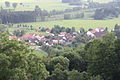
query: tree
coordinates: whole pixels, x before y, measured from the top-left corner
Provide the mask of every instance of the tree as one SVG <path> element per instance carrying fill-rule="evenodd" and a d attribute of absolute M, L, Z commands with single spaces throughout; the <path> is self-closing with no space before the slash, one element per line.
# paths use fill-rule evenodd
<path fill-rule="evenodd" d="M 68 20 L 72 18 L 71 14 L 65 14 L 64 17 L 65 20 Z"/>
<path fill-rule="evenodd" d="M 70 72 L 72 70 L 78 70 L 80 72 L 86 71 L 87 69 L 87 64 L 83 57 L 79 55 L 81 54 L 79 53 L 78 53 L 74 50 L 68 50 L 70 49 L 66 50 L 63 52 L 63 56 L 68 58 L 69 60 L 69 66 L 70 64 L 69 68 Z"/>
<path fill-rule="evenodd" d="M 94 18 L 96 20 L 102 20 L 107 16 L 103 13 L 103 9 L 98 9 L 95 11 Z"/>
<path fill-rule="evenodd" d="M 97 76 L 98 75 L 102 76 L 105 80 L 119 80 L 120 75 L 118 74 L 120 74 L 120 70 L 119 68 L 120 64 L 119 60 L 120 62 L 120 58 L 119 54 L 120 56 L 119 49 L 120 47 L 117 45 L 120 44 L 120 40 L 118 39 L 112 38 L 114 37 L 110 34 L 106 34 L 108 35 L 104 36 L 104 39 L 100 40 L 98 39 L 91 42 L 86 45 L 85 48 L 86 53 L 88 62 L 88 72 L 93 75 Z M 110 39 L 112 40 L 109 40 Z"/>
<path fill-rule="evenodd" d="M 49 74 L 46 69 L 44 64 L 42 63 L 41 59 L 36 56 L 37 55 L 31 54 L 28 56 L 28 63 L 29 65 L 27 73 L 29 78 L 29 79 L 33 80 L 37 80 L 46 79 L 47 78 Z"/>
<path fill-rule="evenodd" d="M 17 7 L 18 3 L 13 3 L 12 5 L 14 9 Z"/>
<path fill-rule="evenodd" d="M 44 79 L 48 76 L 48 72 L 46 70 L 45 66 L 41 61 L 41 59 L 40 59 L 35 56 L 30 54 L 32 53 L 28 46 L 26 45 L 22 42 L 14 40 L 9 40 L 7 35 L 5 34 L 1 34 L 0 37 L 0 66 L 1 64 L 0 69 L 0 80 L 33 80 Z"/>
<path fill-rule="evenodd" d="M 68 76 L 68 80 L 80 80 L 81 78 L 80 74 L 81 76 L 80 72 L 79 72 L 76 70 L 71 70 L 73 71 L 69 71 Z"/>
<path fill-rule="evenodd" d="M 6 26 L 2 25 L 0 25 L 0 32 L 5 32 L 6 30 Z"/>
<path fill-rule="evenodd" d="M 59 64 L 62 66 L 62 70 L 67 70 L 69 66 L 69 59 L 66 59 L 68 58 L 61 56 L 57 56 L 59 57 L 54 57 L 48 62 L 47 67 L 47 68 L 50 73 L 55 70 L 56 65 Z"/>
<path fill-rule="evenodd" d="M 10 7 L 10 2 L 6 1 L 5 4 L 6 7 Z"/>
<path fill-rule="evenodd" d="M 84 13 L 77 13 L 75 16 L 75 18 L 84 18 Z"/>
<path fill-rule="evenodd" d="M 63 66 L 61 64 L 57 64 L 55 67 L 55 70 L 53 71 L 51 76 L 46 79 L 47 80 L 67 80 L 68 78 L 68 71 L 66 70 L 62 70 Z"/>
<path fill-rule="evenodd" d="M 10 79 L 15 80 L 17 79 L 18 80 L 27 78 L 26 77 L 26 75 L 23 76 L 22 74 L 26 74 L 24 72 L 27 67 L 27 65 L 26 61 L 27 57 L 26 57 L 28 52 L 30 51 L 25 47 L 27 46 L 22 44 L 24 43 L 13 40 L 9 40 L 5 34 L 2 34 L 0 37 L 1 41 L 0 39 L 0 54 L 2 58 L 1 57 L 0 62 L 5 60 L 5 64 L 7 60 L 7 64 L 5 65 L 4 63 L 0 64 L 4 66 L 0 66 L 0 76 L 1 74 L 0 79 L 3 80 L 8 80 Z M 17 76 L 19 76 L 19 79 L 18 78 Z"/>
<path fill-rule="evenodd" d="M 117 23 L 114 28 L 115 36 L 116 34 L 117 38 L 120 38 L 120 27 Z"/>
<path fill-rule="evenodd" d="M 72 26 L 72 32 L 75 32 L 76 31 L 74 26 L 73 28 Z"/>
<path fill-rule="evenodd" d="M 35 16 L 38 17 L 42 15 L 42 11 L 38 5 L 36 5 L 35 8 L 34 12 L 35 10 Z"/>
<path fill-rule="evenodd" d="M 20 37 L 24 35 L 25 33 L 25 31 L 23 30 L 15 30 L 13 33 L 15 36 Z"/>

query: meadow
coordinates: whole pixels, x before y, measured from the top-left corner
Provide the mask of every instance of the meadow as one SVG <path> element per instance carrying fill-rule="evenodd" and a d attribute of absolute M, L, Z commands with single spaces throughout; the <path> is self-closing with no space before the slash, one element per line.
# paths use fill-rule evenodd
<path fill-rule="evenodd" d="M 41 50 L 42 51 L 40 51 L 35 50 L 31 53 L 34 54 L 38 57 L 42 58 L 47 56 L 47 53 Z"/>
<path fill-rule="evenodd" d="M 22 24 L 31 25 L 36 28 L 40 27 L 51 28 L 55 25 L 59 25 L 65 27 L 70 27 L 68 28 L 74 27 L 78 30 L 81 28 L 85 28 L 83 29 L 88 30 L 90 28 L 94 29 L 94 28 L 98 27 L 102 27 L 106 28 L 106 27 L 110 30 L 114 28 L 115 24 L 120 24 L 120 18 L 114 18 L 116 19 L 104 20 L 82 20 L 78 19 L 74 20 L 63 20 L 53 21 L 43 22 L 39 22 L 25 23 L 20 23 Z M 16 23 L 15 25 L 17 25 Z"/>
<path fill-rule="evenodd" d="M 31 1 L 27 0 L 11 0 L 8 2 L 12 3 L 16 2 L 19 4 L 18 5 L 15 10 L 16 11 L 33 11 L 36 5 L 37 5 L 42 9 L 44 9 L 48 11 L 57 10 L 63 10 L 74 7 L 75 6 L 70 6 L 69 4 L 65 3 L 61 3 L 61 1 L 59 0 L 29 0 Z M 0 6 L 3 6 L 4 9 L 13 9 L 12 4 L 11 7 L 7 8 L 6 8 L 5 4 L 5 0 L 2 1 L 0 1 Z M 24 3 L 21 5 L 18 3 L 20 3 Z"/>

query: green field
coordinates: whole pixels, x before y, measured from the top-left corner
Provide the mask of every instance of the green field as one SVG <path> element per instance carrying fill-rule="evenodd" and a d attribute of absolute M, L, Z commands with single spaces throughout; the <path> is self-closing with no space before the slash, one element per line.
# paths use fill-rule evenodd
<path fill-rule="evenodd" d="M 70 6 L 69 4 L 65 3 L 61 3 L 61 1 L 59 0 L 29 0 L 31 1 L 27 0 L 11 0 L 9 1 L 10 3 L 17 2 L 18 4 L 17 9 L 16 7 L 15 11 L 33 11 L 36 5 L 40 5 L 38 6 L 42 9 L 46 9 L 44 10 L 50 11 L 55 9 L 56 10 L 62 10 L 74 7 L 75 6 Z M 5 4 L 5 0 L 4 1 L 0 1 L 0 5 L 2 5 L 4 9 L 13 9 L 12 4 L 10 8 L 6 8 L 4 2 Z M 23 3 L 23 5 L 20 5 L 19 3 Z"/>
<path fill-rule="evenodd" d="M 34 50 L 32 53 L 36 55 L 38 57 L 43 58 L 41 57 L 46 57 L 47 55 L 47 53 L 41 50 L 42 51 L 38 51 Z"/>
<path fill-rule="evenodd" d="M 81 28 L 85 28 L 87 31 L 89 28 L 93 28 L 93 29 L 97 27 L 108 27 L 108 29 L 113 29 L 115 25 L 116 24 L 120 24 L 120 18 L 115 18 L 117 19 L 105 20 L 78 20 L 80 19 L 76 20 L 62 20 L 56 21 L 42 22 L 27 23 L 23 23 L 21 24 L 33 25 L 33 27 L 37 27 L 35 28 L 40 27 L 51 28 L 55 25 L 59 25 L 65 27 L 74 27 L 78 30 Z"/>

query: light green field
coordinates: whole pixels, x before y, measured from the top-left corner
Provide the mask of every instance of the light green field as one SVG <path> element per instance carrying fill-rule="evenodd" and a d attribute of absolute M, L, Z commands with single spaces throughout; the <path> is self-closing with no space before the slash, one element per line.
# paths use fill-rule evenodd
<path fill-rule="evenodd" d="M 15 2 L 18 3 L 17 9 L 16 7 L 15 11 L 33 11 L 36 5 L 39 5 L 40 8 L 50 11 L 55 9 L 56 10 L 62 10 L 74 7 L 75 6 L 70 6 L 69 4 L 65 3 L 61 3 L 61 0 L 0 0 L 0 6 L 3 6 L 3 8 L 6 8 L 5 5 L 5 1 L 9 1 L 11 4 Z M 105 3 L 111 1 L 113 0 L 105 0 L 107 1 L 103 0 L 105 1 L 99 0 L 93 0 L 96 2 L 100 2 Z M 7 8 L 8 9 L 13 9 L 12 4 L 10 8 Z M 23 3 L 23 5 L 20 5 L 19 3 Z M 83 0 L 86 1 L 88 0 Z"/>
<path fill-rule="evenodd" d="M 32 53 L 36 55 L 38 57 L 43 58 L 41 57 L 46 57 L 47 55 L 47 53 L 41 50 L 42 51 L 38 51 L 34 50 Z"/>
<path fill-rule="evenodd" d="M 29 25 L 34 25 L 32 26 L 37 28 L 38 27 L 52 28 L 54 25 L 59 25 L 65 27 L 71 27 L 69 28 L 74 27 L 78 30 L 81 28 L 83 28 L 87 30 L 90 28 L 94 28 L 93 29 L 97 27 L 108 27 L 108 29 L 113 29 L 115 25 L 116 24 L 120 24 L 120 18 L 116 18 L 118 19 L 104 20 L 62 20 L 56 21 L 42 22 L 27 23 L 23 23 Z"/>
<path fill-rule="evenodd" d="M 50 11 L 55 9 L 56 10 L 62 10 L 74 7 L 75 6 L 70 6 L 69 4 L 65 3 L 61 3 L 61 1 L 59 0 L 29 0 L 31 1 L 27 0 L 18 0 L 20 1 L 16 0 L 12 0 L 8 2 L 11 2 L 9 3 L 17 2 L 18 4 L 17 8 L 16 7 L 15 11 L 33 11 L 36 5 L 37 5 L 42 9 L 44 9 Z M 0 5 L 4 6 L 3 7 L 3 8 L 8 9 L 13 9 L 12 4 L 10 8 L 6 8 L 4 2 L 5 4 L 5 0 L 4 1 L 0 1 Z M 23 3 L 23 5 L 20 5 L 19 3 Z"/>
<path fill-rule="evenodd" d="M 48 33 L 44 32 L 37 32 L 34 30 L 27 30 L 24 28 L 16 28 L 12 27 L 14 28 L 8 28 L 6 29 L 10 32 L 8 33 L 14 34 L 12 33 L 16 30 L 25 30 L 25 34 L 36 33 L 37 34 L 41 34 L 48 35 Z"/>

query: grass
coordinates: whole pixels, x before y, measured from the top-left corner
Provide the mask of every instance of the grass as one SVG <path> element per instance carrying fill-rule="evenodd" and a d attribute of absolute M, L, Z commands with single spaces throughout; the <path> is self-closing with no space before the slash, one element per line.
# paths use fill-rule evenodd
<path fill-rule="evenodd" d="M 38 51 L 34 50 L 32 53 L 36 55 L 38 57 L 43 58 L 41 57 L 46 57 L 47 55 L 47 53 L 41 50 L 42 51 Z"/>
<path fill-rule="evenodd" d="M 39 5 L 40 8 L 50 11 L 55 9 L 56 10 L 62 10 L 74 7 L 76 6 L 72 6 L 67 3 L 62 3 L 61 0 L 1 0 L 0 2 L 0 6 L 3 6 L 3 8 L 6 8 L 5 5 L 5 1 L 9 1 L 11 4 L 15 2 L 17 2 L 18 3 L 17 9 L 16 7 L 15 11 L 33 11 L 36 5 Z M 102 3 L 108 2 L 108 0 L 104 1 L 103 0 Z M 7 8 L 8 9 L 13 9 L 12 4 L 10 8 Z M 20 5 L 19 3 L 23 3 L 23 5 Z M 96 0 L 98 1 L 102 2 L 100 1 L 102 0 Z"/>
<path fill-rule="evenodd" d="M 90 28 L 94 28 L 93 29 L 97 27 L 105 27 L 103 28 L 108 27 L 108 29 L 113 29 L 115 25 L 116 24 L 120 24 L 120 18 L 115 18 L 117 19 L 105 20 L 78 20 L 80 19 L 74 20 L 61 20 L 55 21 L 41 22 L 26 23 L 24 23 L 22 24 L 33 25 L 33 27 L 37 28 L 38 27 L 52 28 L 54 25 L 59 25 L 65 27 L 70 27 L 68 28 L 74 27 L 78 30 L 81 28 L 83 28 L 87 30 Z"/>
<path fill-rule="evenodd" d="M 38 34 L 48 35 L 48 33 L 44 32 L 37 32 L 34 30 L 28 30 L 24 28 L 20 28 L 10 27 L 12 28 L 7 28 L 7 29 L 11 34 L 16 30 L 25 30 L 25 34 L 35 33 Z"/>
<path fill-rule="evenodd" d="M 17 9 L 16 7 L 15 11 L 33 11 L 36 5 L 39 5 L 39 7 L 48 11 L 55 10 L 53 9 L 58 10 L 62 10 L 74 7 L 75 6 L 70 6 L 69 4 L 65 3 L 61 3 L 61 1 L 59 0 L 35 0 L 37 1 L 33 0 L 29 0 L 31 1 L 27 0 L 26 1 L 24 0 L 19 0 L 21 1 L 14 0 L 12 0 L 8 2 L 14 3 L 13 2 L 21 3 L 22 1 L 23 5 L 18 4 Z M 1 1 L 0 4 L 1 5 L 2 5 L 4 9 L 5 7 L 6 9 L 5 4 L 4 2 L 6 1 Z M 11 9 L 13 9 L 12 4 L 10 8 Z M 7 9 L 9 9 L 8 7 Z"/>

